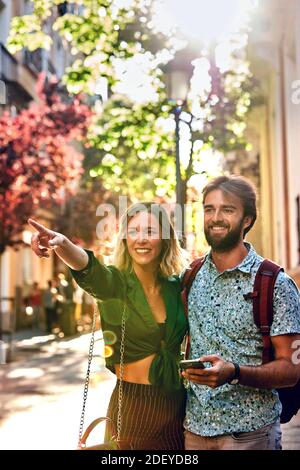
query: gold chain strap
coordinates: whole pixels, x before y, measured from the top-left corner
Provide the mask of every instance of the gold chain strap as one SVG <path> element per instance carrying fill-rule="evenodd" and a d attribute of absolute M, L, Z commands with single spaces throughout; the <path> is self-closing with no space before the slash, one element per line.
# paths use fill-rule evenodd
<path fill-rule="evenodd" d="M 125 312 L 126 308 L 126 304 L 124 303 L 123 313 L 122 314 L 121 333 L 120 356 L 120 377 L 119 381 L 118 400 L 118 404 L 117 427 L 117 441 L 121 440 L 120 439 L 122 423 L 122 415 L 123 391 L 124 366 L 125 341 L 125 337 L 126 319 Z"/>
<path fill-rule="evenodd" d="M 88 392 L 90 377 L 90 371 L 92 359 L 93 358 L 94 340 L 96 320 L 98 310 L 97 308 L 97 304 L 94 304 L 93 318 L 91 338 L 89 349 L 88 359 L 88 363 L 85 382 L 84 386 L 83 399 L 83 403 L 80 421 L 79 432 L 78 444 L 78 448 L 80 448 L 84 425 L 84 420 L 86 404 Z"/>
<path fill-rule="evenodd" d="M 97 303 L 95 301 L 94 306 L 92 328 L 90 346 L 89 345 L 88 363 L 85 382 L 84 386 L 83 399 L 83 403 L 80 421 L 79 432 L 78 444 L 78 448 L 81 448 L 81 443 L 84 425 L 84 421 L 87 398 L 90 379 L 90 375 L 91 363 L 93 358 L 93 354 L 95 338 L 95 332 L 96 322 L 98 311 Z M 117 439 L 119 442 L 120 437 L 122 422 L 122 414 L 123 392 L 124 361 L 125 345 L 125 337 L 126 317 L 125 313 L 126 309 L 126 305 L 124 301 L 124 306 L 122 314 L 121 327 L 121 333 L 120 356 L 120 375 L 118 395 L 118 403 L 117 426 Z"/>

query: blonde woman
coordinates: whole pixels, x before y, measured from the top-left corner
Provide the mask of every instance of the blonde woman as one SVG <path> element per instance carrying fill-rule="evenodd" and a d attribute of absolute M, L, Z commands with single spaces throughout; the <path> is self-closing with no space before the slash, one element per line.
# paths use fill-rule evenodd
<path fill-rule="evenodd" d="M 49 256 L 48 250 L 54 247 L 55 252 L 71 269 L 72 275 L 78 284 L 101 303 L 101 324 L 103 329 L 112 332 L 118 338 L 113 347 L 113 354 L 106 359 L 106 367 L 116 374 L 118 379 L 110 401 L 107 414 L 117 427 L 118 405 L 118 395 L 120 384 L 120 348 L 122 328 L 122 317 L 126 306 L 125 314 L 124 369 L 122 376 L 122 424 L 120 438 L 134 449 L 180 450 L 184 449 L 183 424 L 185 409 L 185 393 L 178 369 L 178 362 L 180 358 L 180 346 L 187 330 L 187 322 L 181 300 L 179 274 L 186 265 L 186 257 L 180 246 L 174 229 L 163 207 L 153 203 L 142 203 L 131 206 L 122 218 L 113 266 L 106 266 L 98 261 L 92 252 L 81 248 L 75 245 L 63 235 L 45 228 L 31 219 L 30 224 L 38 230 L 32 237 L 32 248 L 38 256 Z"/>

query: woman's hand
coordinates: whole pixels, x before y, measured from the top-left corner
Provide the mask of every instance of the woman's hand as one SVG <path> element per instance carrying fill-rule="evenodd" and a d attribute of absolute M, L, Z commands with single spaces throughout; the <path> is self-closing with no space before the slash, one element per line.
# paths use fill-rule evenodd
<path fill-rule="evenodd" d="M 50 254 L 49 255 L 50 250 L 55 250 L 56 255 L 69 267 L 75 270 L 82 270 L 88 265 L 88 255 L 82 248 L 72 243 L 67 237 L 60 233 L 49 229 L 32 219 L 28 219 L 28 223 L 37 231 L 32 235 L 31 246 L 36 255 L 42 258 L 44 257 L 49 258 Z"/>
<path fill-rule="evenodd" d="M 66 237 L 60 233 L 51 230 L 47 228 L 41 224 L 30 218 L 27 223 L 37 230 L 32 236 L 31 241 L 31 247 L 34 252 L 38 256 L 42 258 L 44 257 L 49 258 L 50 256 L 49 251 L 64 245 L 66 241 Z"/>

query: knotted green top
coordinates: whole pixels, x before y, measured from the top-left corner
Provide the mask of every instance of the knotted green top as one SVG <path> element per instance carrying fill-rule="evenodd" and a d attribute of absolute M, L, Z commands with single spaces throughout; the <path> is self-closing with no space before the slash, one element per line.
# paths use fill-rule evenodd
<path fill-rule="evenodd" d="M 154 317 L 145 295 L 142 285 L 133 271 L 121 271 L 113 266 L 106 266 L 98 261 L 92 251 L 86 250 L 89 257 L 88 265 L 81 271 L 70 270 L 74 279 L 85 291 L 97 299 L 100 313 L 102 330 L 112 332 L 117 341 L 112 345 L 112 355 L 106 358 L 106 366 L 114 373 L 114 365 L 120 363 L 121 320 L 125 301 L 125 309 L 126 325 L 124 362 L 129 363 L 137 361 L 156 353 L 152 362 L 149 373 L 149 383 L 159 386 L 166 391 L 178 390 L 181 386 L 180 375 L 178 369 L 178 362 L 180 358 L 180 347 L 187 330 L 187 321 L 181 300 L 180 287 L 180 281 L 178 276 L 160 277 L 162 295 L 166 310 L 166 319 L 165 336 L 162 341 L 159 325 Z"/>

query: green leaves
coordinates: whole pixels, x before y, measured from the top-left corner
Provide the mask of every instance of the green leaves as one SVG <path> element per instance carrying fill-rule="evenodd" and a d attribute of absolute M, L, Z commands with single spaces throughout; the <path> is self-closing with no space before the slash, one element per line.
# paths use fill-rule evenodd
<path fill-rule="evenodd" d="M 88 137 L 91 146 L 96 148 L 100 151 L 97 155 L 99 162 L 89 173 L 90 178 L 101 177 L 106 188 L 129 195 L 134 199 L 159 196 L 171 196 L 174 189 L 175 167 L 173 153 L 174 144 L 173 135 L 164 131 L 163 124 L 169 116 L 166 112 L 161 111 L 162 103 L 142 105 L 132 103 L 124 97 L 115 95 L 106 105 L 101 117 L 97 119 L 91 127 Z"/>
<path fill-rule="evenodd" d="M 103 108 L 95 106 L 95 115 L 87 135 L 87 142 L 96 153 L 86 166 L 85 180 L 101 178 L 106 189 L 129 194 L 133 198 L 174 197 L 175 181 L 175 128 L 171 105 L 167 102 L 164 94 L 162 64 L 170 61 L 176 52 L 176 37 L 154 32 L 151 11 L 154 0 L 133 0 L 129 2 L 119 2 L 115 0 L 73 0 L 67 3 L 67 10 L 62 8 L 63 0 L 32 0 L 33 14 L 13 19 L 9 41 L 9 49 L 13 53 L 25 47 L 31 50 L 42 47 L 49 49 L 53 46 L 52 36 L 59 35 L 69 62 L 62 80 L 71 94 L 86 93 L 96 99 L 96 89 L 100 79 L 107 79 L 111 97 Z M 211 171 L 210 158 L 211 150 L 225 153 L 247 148 L 245 137 L 246 117 L 253 101 L 253 84 L 246 55 L 237 41 L 238 53 L 233 52 L 227 69 L 216 64 L 215 50 L 208 51 L 194 61 L 199 63 L 199 68 L 192 81 L 199 88 L 202 82 L 202 89 L 192 93 L 185 110 L 189 119 L 180 125 L 181 159 L 181 174 L 185 188 L 194 175 L 203 174 L 207 162 L 207 172 Z M 185 53 L 188 49 L 180 56 L 184 67 L 186 60 Z"/>
<path fill-rule="evenodd" d="M 32 51 L 38 48 L 50 49 L 53 44 L 53 33 L 58 34 L 62 40 L 66 53 L 73 55 L 74 59 L 67 69 L 63 81 L 71 93 L 86 92 L 94 95 L 98 76 L 107 77 L 109 84 L 113 85 L 116 81 L 114 59 L 125 59 L 131 57 L 137 52 L 141 50 L 141 42 L 135 38 L 134 31 L 139 26 L 137 22 L 138 4 L 143 4 L 141 0 L 128 4 L 127 8 L 117 7 L 118 2 L 111 0 L 80 0 L 67 2 L 67 11 L 63 10 L 60 17 L 56 6 L 63 4 L 63 0 L 31 0 L 33 7 L 33 14 L 13 18 L 7 45 L 9 51 L 13 54 L 25 47 Z M 126 31 L 130 31 L 129 36 Z M 145 41 L 149 38 L 145 36 Z"/>
<path fill-rule="evenodd" d="M 34 5 L 34 15 L 38 18 L 39 18 L 43 21 L 44 21 L 49 17 L 51 16 L 51 9 L 53 6 L 53 1 L 51 0 L 35 0 Z M 61 0 L 55 3 L 58 3 L 56 4 L 63 3 L 63 0 Z"/>
<path fill-rule="evenodd" d="M 29 49 L 31 51 L 35 50 L 39 48 L 43 48 L 49 51 L 53 42 L 52 38 L 45 33 L 40 29 L 40 22 L 38 18 L 34 15 L 27 15 L 22 17 L 16 17 L 12 19 L 10 31 L 8 41 L 8 47 L 9 51 L 13 54 L 25 48 Z"/>

